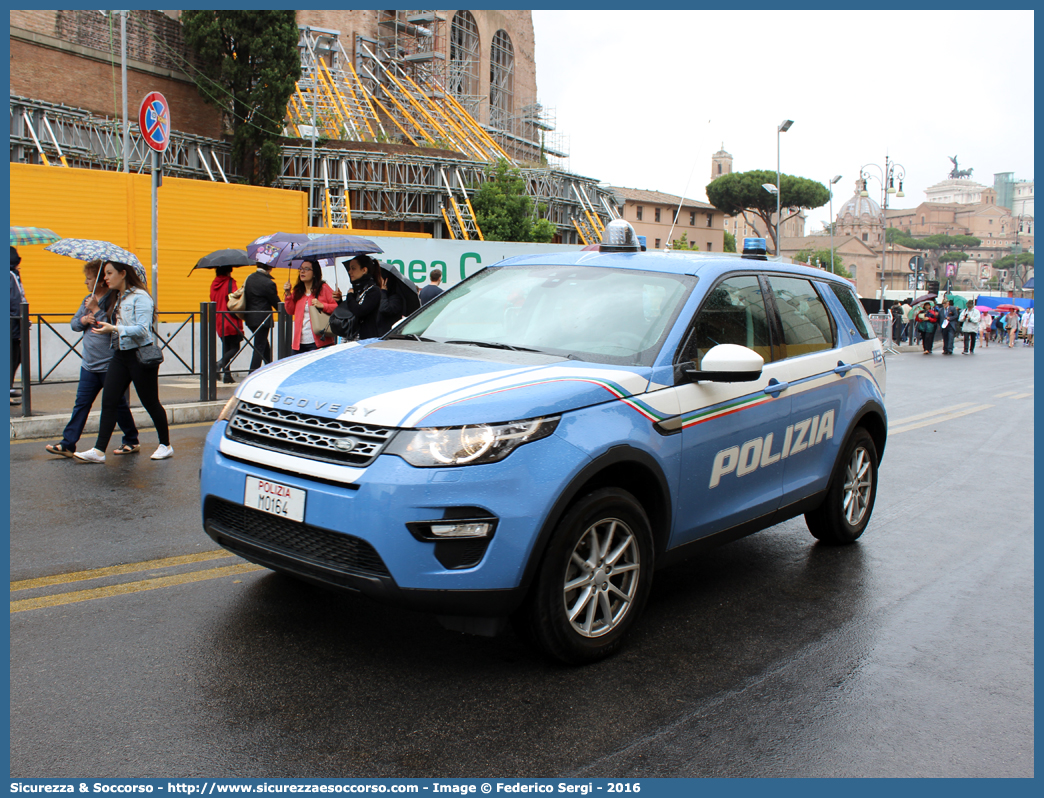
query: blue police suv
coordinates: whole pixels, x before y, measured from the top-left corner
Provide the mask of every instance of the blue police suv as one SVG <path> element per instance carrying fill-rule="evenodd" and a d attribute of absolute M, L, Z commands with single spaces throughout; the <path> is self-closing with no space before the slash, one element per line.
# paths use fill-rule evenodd
<path fill-rule="evenodd" d="M 320 584 L 435 614 L 450 629 L 492 635 L 509 622 L 552 657 L 575 664 L 596 660 L 617 650 L 643 610 L 657 568 L 803 513 L 811 533 L 823 543 L 848 544 L 861 536 L 872 514 L 886 433 L 884 354 L 850 283 L 823 271 L 765 260 L 763 255 L 642 252 L 627 222 L 609 224 L 600 251 L 516 257 L 484 269 L 424 306 L 382 338 L 333 346 L 273 363 L 244 380 L 207 436 L 201 474 L 203 528 L 220 546 L 258 564 Z"/>

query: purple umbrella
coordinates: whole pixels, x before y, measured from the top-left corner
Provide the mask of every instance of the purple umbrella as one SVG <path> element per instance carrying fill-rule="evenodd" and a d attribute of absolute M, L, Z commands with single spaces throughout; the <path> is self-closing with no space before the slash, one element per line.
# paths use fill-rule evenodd
<path fill-rule="evenodd" d="M 307 234 L 293 234 L 279 232 L 259 237 L 246 246 L 246 251 L 249 257 L 258 263 L 271 264 L 273 268 L 291 268 L 291 262 L 294 258 L 294 252 L 314 237 Z"/>

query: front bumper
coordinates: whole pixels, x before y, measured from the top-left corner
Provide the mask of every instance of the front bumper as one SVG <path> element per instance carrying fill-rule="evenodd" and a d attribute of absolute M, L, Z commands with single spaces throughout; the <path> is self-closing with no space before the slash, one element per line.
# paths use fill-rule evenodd
<path fill-rule="evenodd" d="M 219 421 L 209 433 L 204 451 L 201 476 L 204 530 L 219 545 L 251 561 L 323 585 L 360 592 L 382 602 L 440 614 L 490 616 L 504 615 L 518 606 L 524 596 L 523 574 L 534 551 L 539 531 L 562 486 L 586 463 L 586 456 L 555 435 L 523 446 L 499 463 L 458 468 L 414 468 L 395 455 L 380 455 L 366 470 L 351 469 L 357 475 L 351 484 L 304 477 L 297 473 L 260 466 L 220 452 L 225 423 Z M 307 490 L 304 524 L 243 506 L 246 477 L 250 475 Z M 496 519 L 496 528 L 490 539 L 466 539 L 434 542 L 419 539 L 408 530 L 407 523 L 480 515 Z M 308 473 L 310 460 L 297 459 L 298 471 Z"/>

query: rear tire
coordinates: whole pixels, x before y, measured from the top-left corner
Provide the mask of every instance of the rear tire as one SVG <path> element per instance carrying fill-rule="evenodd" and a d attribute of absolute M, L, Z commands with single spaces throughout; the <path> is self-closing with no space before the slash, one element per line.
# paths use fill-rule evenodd
<path fill-rule="evenodd" d="M 848 544 L 858 539 L 865 529 L 871 517 L 876 495 L 878 468 L 878 458 L 875 445 L 872 438 L 865 428 L 859 427 L 853 433 L 843 448 L 824 501 L 818 508 L 805 514 L 806 523 L 812 535 L 822 542 L 835 545 Z"/>
<path fill-rule="evenodd" d="M 572 505 L 556 528 L 539 569 L 532 591 L 518 618 L 525 627 L 524 635 L 551 657 L 570 664 L 583 664 L 601 659 L 615 652 L 643 610 L 651 585 L 654 557 L 650 524 L 643 508 L 631 494 L 618 489 L 600 489 L 584 496 Z"/>

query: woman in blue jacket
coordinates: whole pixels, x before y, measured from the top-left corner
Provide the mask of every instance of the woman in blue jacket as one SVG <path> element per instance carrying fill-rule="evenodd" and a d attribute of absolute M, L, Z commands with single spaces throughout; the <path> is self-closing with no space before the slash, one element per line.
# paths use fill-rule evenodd
<path fill-rule="evenodd" d="M 117 308 L 112 323 L 102 322 L 95 324 L 92 334 L 112 336 L 113 357 L 109 365 L 102 394 L 102 406 L 99 432 L 94 448 L 84 452 L 76 452 L 75 457 L 86 462 L 105 463 L 105 450 L 115 427 L 119 400 L 132 382 L 142 404 L 149 414 L 156 428 L 160 444 L 152 456 L 154 460 L 167 459 L 173 455 L 166 412 L 158 398 L 158 378 L 159 364 L 152 366 L 142 364 L 137 357 L 137 348 L 151 344 L 155 305 L 133 267 L 109 261 L 104 268 L 104 278 L 109 289 L 118 292 Z"/>

